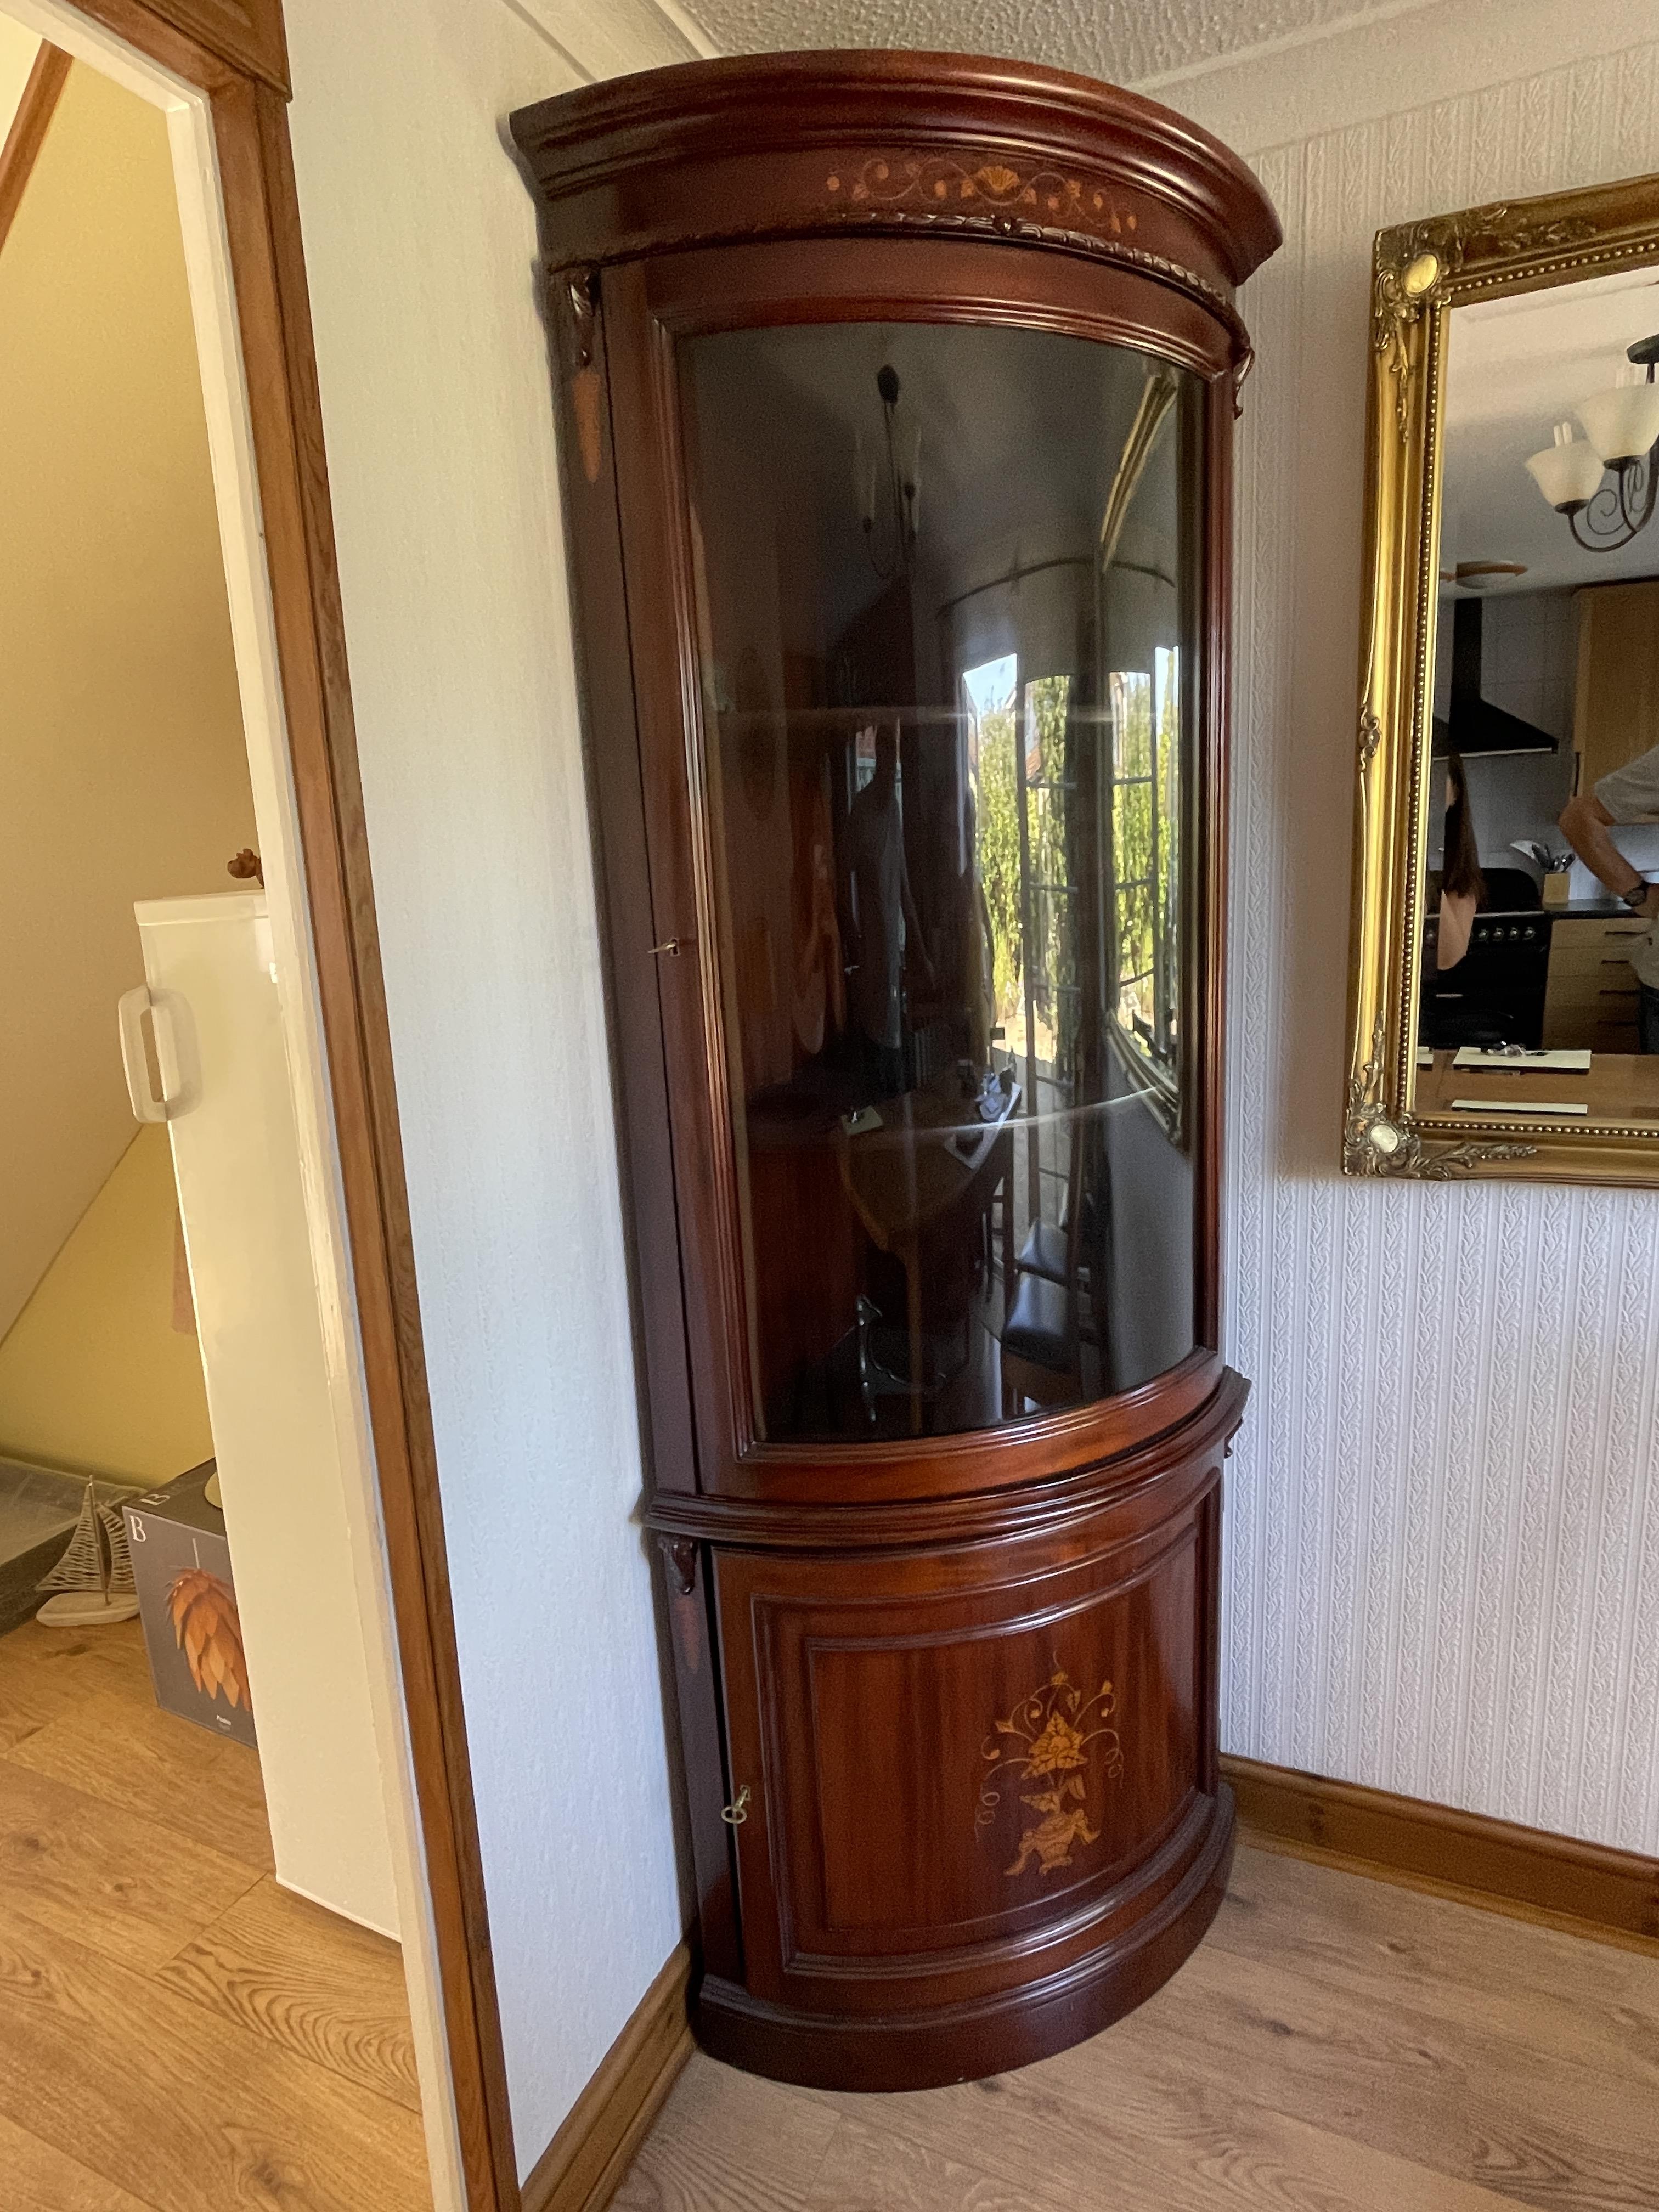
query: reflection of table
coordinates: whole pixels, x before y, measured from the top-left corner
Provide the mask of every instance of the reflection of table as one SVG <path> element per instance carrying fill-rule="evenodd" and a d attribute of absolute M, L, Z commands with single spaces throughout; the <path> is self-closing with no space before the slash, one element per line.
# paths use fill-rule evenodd
<path fill-rule="evenodd" d="M 1454 1067 L 1452 1050 L 1437 1051 L 1434 1066 L 1417 1068 L 1413 1109 L 1417 1117 L 1475 1123 L 1480 1116 L 1451 1108 L 1454 1097 L 1475 1097 L 1522 1107 L 1533 1101 L 1585 1103 L 1589 1109 L 1587 1118 L 1561 1117 L 1560 1127 L 1568 1131 L 1602 1122 L 1659 1121 L 1659 1054 L 1593 1054 L 1589 1070 L 1583 1074 L 1528 1069 L 1522 1060 L 1511 1068 Z"/>
<path fill-rule="evenodd" d="M 843 1182 L 861 1224 L 878 1247 L 899 1259 L 906 1275 L 912 1431 L 921 1432 L 922 1401 L 922 1248 L 926 1239 L 955 1220 L 983 1218 L 1000 1184 L 1003 1194 L 1003 1272 L 1005 1316 L 1015 1279 L 1012 1119 L 1022 1093 L 1017 1083 L 1003 1096 L 999 1119 L 988 1123 L 980 1120 L 976 1097 L 964 1098 L 953 1070 L 934 1085 L 878 1102 L 883 1126 L 849 1138 L 838 1128 L 838 1155 Z"/>

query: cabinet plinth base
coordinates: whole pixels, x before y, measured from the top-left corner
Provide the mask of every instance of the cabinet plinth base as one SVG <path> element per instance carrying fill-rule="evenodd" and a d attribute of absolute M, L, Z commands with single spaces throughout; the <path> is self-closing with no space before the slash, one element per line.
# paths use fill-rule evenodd
<path fill-rule="evenodd" d="M 1002 2073 L 1064 2051 L 1102 2031 L 1153 1995 L 1182 1966 L 1209 1929 L 1224 1894 L 1233 1858 L 1236 1828 L 1232 1791 L 1221 1784 L 1199 1848 L 1182 1879 L 1155 1911 L 1124 1929 L 1104 1928 L 1100 1947 L 1061 1972 L 975 2002 L 893 2016 L 821 2018 L 761 2002 L 732 1982 L 706 1973 L 693 2002 L 692 2026 L 697 2042 L 709 2055 L 756 2074 L 808 2087 L 871 2092 L 926 2089 Z"/>

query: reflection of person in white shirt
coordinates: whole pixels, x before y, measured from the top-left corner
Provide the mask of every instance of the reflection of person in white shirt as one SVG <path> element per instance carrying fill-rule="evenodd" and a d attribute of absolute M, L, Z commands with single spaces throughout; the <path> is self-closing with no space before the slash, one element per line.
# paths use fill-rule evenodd
<path fill-rule="evenodd" d="M 1598 781 L 1593 795 L 1580 793 L 1570 800 L 1559 822 L 1577 855 L 1633 913 L 1656 924 L 1632 952 L 1632 963 L 1640 987 L 1639 1041 L 1644 1053 L 1659 1053 L 1659 885 L 1649 884 L 1609 836 L 1610 826 L 1659 817 L 1659 744 Z"/>
<path fill-rule="evenodd" d="M 870 1047 L 881 1095 L 895 1095 L 902 1086 L 902 970 L 907 946 L 930 988 L 933 976 L 908 877 L 897 790 L 898 732 L 896 723 L 877 731 L 875 774 L 849 807 L 842 853 L 842 870 L 848 908 L 846 942 L 851 969 L 848 998 L 852 1024 Z"/>

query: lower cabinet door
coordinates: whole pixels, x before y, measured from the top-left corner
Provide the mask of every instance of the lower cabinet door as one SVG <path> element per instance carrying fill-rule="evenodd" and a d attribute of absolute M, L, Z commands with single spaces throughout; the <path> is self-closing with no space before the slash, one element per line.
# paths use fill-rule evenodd
<path fill-rule="evenodd" d="M 750 1793 L 736 1844 L 746 1984 L 751 1997 L 807 2013 L 891 2012 L 970 2000 L 1082 1961 L 1171 1899 L 1205 1846 L 1216 1811 L 1213 1717 L 1218 1468 L 1176 1469 L 1158 1486 L 1168 1510 L 1111 1506 L 1061 1535 L 940 1551 L 816 1555 L 714 1552 L 732 1790 Z"/>

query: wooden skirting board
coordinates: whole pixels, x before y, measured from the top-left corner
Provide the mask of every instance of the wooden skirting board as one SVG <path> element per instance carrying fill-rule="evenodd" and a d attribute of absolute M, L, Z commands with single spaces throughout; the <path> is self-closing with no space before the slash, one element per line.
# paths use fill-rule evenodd
<path fill-rule="evenodd" d="M 1239 1758 L 1223 1757 L 1221 1766 L 1235 1793 L 1243 1839 L 1627 1948 L 1659 1951 L 1659 1861 L 1390 1793 Z"/>
<path fill-rule="evenodd" d="M 687 1998 L 691 1957 L 682 1942 L 659 1972 L 521 2187 L 523 2212 L 603 2212 L 692 2049 Z"/>

